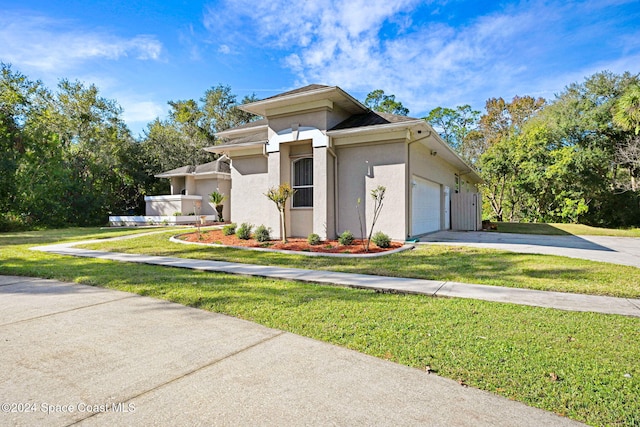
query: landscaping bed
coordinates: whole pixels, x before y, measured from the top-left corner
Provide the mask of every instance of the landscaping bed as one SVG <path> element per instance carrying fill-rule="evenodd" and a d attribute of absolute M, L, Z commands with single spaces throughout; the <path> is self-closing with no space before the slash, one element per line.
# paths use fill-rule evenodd
<path fill-rule="evenodd" d="M 305 238 L 289 238 L 287 243 L 277 240 L 271 240 L 267 242 L 260 242 L 254 239 L 245 240 L 240 238 L 235 235 L 225 235 L 222 230 L 212 230 L 183 234 L 177 237 L 185 241 L 199 243 L 216 244 L 230 246 L 256 248 L 264 248 L 305 252 L 359 254 L 384 252 L 394 250 L 403 246 L 403 243 L 397 242 L 390 242 L 389 248 L 382 248 L 377 246 L 372 242 L 369 248 L 369 252 L 365 251 L 362 240 L 354 240 L 352 244 L 348 245 L 342 245 L 336 240 L 325 240 L 316 245 L 312 245 Z"/>

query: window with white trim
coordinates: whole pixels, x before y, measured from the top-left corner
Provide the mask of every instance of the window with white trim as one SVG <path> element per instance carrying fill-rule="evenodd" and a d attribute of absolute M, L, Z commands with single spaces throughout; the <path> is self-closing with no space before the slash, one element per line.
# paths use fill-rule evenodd
<path fill-rule="evenodd" d="M 293 208 L 308 207 L 313 207 L 313 158 L 308 157 L 299 159 L 293 162 L 293 183 L 292 187 L 296 191 L 293 197 Z"/>

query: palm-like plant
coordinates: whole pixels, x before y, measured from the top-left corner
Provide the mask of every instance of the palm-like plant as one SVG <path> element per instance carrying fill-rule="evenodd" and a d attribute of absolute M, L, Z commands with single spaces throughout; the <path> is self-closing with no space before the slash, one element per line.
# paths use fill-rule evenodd
<path fill-rule="evenodd" d="M 640 85 L 634 85 L 629 87 L 619 99 L 614 109 L 614 114 L 613 118 L 615 123 L 619 125 L 626 130 L 634 131 L 636 135 L 640 134 Z"/>
<path fill-rule="evenodd" d="M 210 202 L 214 205 L 214 209 L 216 210 L 219 222 L 224 222 L 223 213 L 223 203 L 227 198 L 227 196 L 215 190 L 210 196 Z"/>

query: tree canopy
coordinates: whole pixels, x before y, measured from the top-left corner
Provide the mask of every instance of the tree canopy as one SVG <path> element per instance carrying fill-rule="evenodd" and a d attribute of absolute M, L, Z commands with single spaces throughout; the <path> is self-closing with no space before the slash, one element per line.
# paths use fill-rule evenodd
<path fill-rule="evenodd" d="M 33 81 L 7 64 L 0 64 L 0 231 L 18 227 L 105 224 L 110 213 L 144 213 L 143 195 L 161 193 L 168 191 L 168 183 L 153 176 L 159 172 L 189 164 L 199 164 L 212 160 L 212 155 L 203 151 L 202 147 L 215 144 L 215 132 L 252 120 L 253 116 L 238 109 L 236 99 L 227 86 L 219 86 L 209 89 L 199 103 L 193 100 L 168 101 L 171 109 L 167 120 L 156 119 L 149 124 L 145 137 L 140 141 L 135 140 L 122 119 L 122 109 L 116 101 L 102 97 L 97 86 L 62 79 L 55 90 L 49 90 L 39 81 Z M 244 102 L 255 100 L 254 96 L 244 98 Z"/>
<path fill-rule="evenodd" d="M 477 167 L 484 181 L 482 187 L 485 215 L 497 220 L 563 222 L 583 222 L 595 225 L 618 226 L 640 225 L 640 196 L 638 192 L 638 178 L 640 171 L 640 139 L 635 132 L 640 128 L 639 111 L 638 76 L 627 73 L 619 75 L 604 71 L 585 78 L 584 82 L 570 84 L 550 102 L 529 96 L 515 96 L 509 103 L 502 98 L 487 99 L 483 115 L 463 114 L 470 111 L 470 107 L 466 105 L 455 108 L 436 108 L 425 118 L 440 132 L 442 137 L 464 158 Z"/>
<path fill-rule="evenodd" d="M 375 111 L 406 116 L 409 114 L 409 109 L 403 106 L 401 102 L 396 100 L 394 95 L 386 95 L 382 89 L 376 89 L 368 94 L 364 102 L 364 105 Z"/>
<path fill-rule="evenodd" d="M 0 64 L 0 231 L 20 227 L 104 224 L 109 213 L 143 213 L 143 195 L 168 192 L 168 182 L 154 178 L 157 173 L 186 165 L 199 165 L 215 158 L 202 147 L 217 144 L 215 133 L 256 119 L 237 107 L 241 104 L 257 100 L 253 94 L 239 102 L 228 86 L 220 85 L 209 88 L 199 100 L 189 99 L 169 101 L 169 115 L 149 122 L 144 137 L 135 140 L 122 119 L 122 109 L 116 101 L 103 97 L 95 85 L 64 79 L 52 90 L 39 81 L 33 81 L 7 64 Z M 484 181 L 482 187 L 485 216 L 493 219 L 515 221 L 576 222 L 606 226 L 640 226 L 640 76 L 628 73 L 618 74 L 603 71 L 569 85 L 551 101 L 520 94 L 507 101 L 501 97 L 488 99 L 483 112 L 476 111 L 469 105 L 434 108 L 424 119 L 431 123 L 449 145 L 478 170 Z M 379 89 L 368 94 L 365 104 L 375 111 L 406 115 L 409 111 L 394 97 Z"/>

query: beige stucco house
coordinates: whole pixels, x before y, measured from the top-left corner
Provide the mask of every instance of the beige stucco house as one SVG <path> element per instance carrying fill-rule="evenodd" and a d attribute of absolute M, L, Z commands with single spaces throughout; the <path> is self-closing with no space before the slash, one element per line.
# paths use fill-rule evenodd
<path fill-rule="evenodd" d="M 228 158 L 222 157 L 215 161 L 196 166 L 185 166 L 155 175 L 157 178 L 170 178 L 171 191 L 170 195 L 145 196 L 145 211 L 147 216 L 163 216 L 188 215 L 193 214 L 197 215 L 218 216 L 213 206 L 209 200 L 209 196 L 212 192 L 217 191 L 229 197 L 231 184 L 230 163 Z M 225 200 L 222 214 L 225 219 L 229 218 L 230 212 L 229 200 Z"/>
<path fill-rule="evenodd" d="M 279 214 L 274 204 L 264 195 L 269 188 L 288 182 L 296 191 L 287 209 L 288 232 L 292 236 L 305 237 L 313 232 L 324 238 L 333 238 L 348 229 L 358 237 L 360 230 L 356 205 L 361 200 L 360 211 L 366 215 L 366 226 L 370 226 L 373 207 L 370 191 L 380 185 L 386 186 L 386 198 L 376 227 L 397 241 L 444 229 L 454 228 L 478 229 L 481 223 L 480 202 L 476 186 L 482 179 L 440 137 L 424 120 L 372 111 L 337 86 L 311 85 L 239 107 L 262 118 L 256 121 L 218 133 L 221 143 L 205 150 L 230 157 L 230 219 L 237 223 L 263 224 L 271 228 L 275 237 L 280 235 Z"/>

